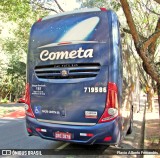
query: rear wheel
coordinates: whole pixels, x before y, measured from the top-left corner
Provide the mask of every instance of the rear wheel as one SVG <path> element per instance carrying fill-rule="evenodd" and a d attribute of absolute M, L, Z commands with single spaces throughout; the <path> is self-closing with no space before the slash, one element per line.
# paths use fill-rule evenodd
<path fill-rule="evenodd" d="M 129 130 L 128 128 L 127 134 L 131 134 L 133 130 L 133 105 L 132 107 L 131 114 L 130 123 Z"/>

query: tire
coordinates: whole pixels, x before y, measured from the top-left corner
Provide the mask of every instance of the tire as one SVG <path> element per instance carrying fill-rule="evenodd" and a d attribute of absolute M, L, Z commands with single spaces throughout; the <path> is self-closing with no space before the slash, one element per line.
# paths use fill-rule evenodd
<path fill-rule="evenodd" d="M 130 121 L 130 125 L 128 129 L 127 134 L 131 134 L 133 130 L 133 106 L 132 108 Z"/>

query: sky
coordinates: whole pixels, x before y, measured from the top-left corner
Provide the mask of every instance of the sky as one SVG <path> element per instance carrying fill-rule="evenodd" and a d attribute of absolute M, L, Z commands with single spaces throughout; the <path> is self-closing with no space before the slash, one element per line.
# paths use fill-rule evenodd
<path fill-rule="evenodd" d="M 61 5 L 64 10 L 66 11 L 70 11 L 76 9 L 74 8 L 79 8 L 80 7 L 80 3 L 79 3 L 75 0 L 58 0 L 58 1 Z"/>

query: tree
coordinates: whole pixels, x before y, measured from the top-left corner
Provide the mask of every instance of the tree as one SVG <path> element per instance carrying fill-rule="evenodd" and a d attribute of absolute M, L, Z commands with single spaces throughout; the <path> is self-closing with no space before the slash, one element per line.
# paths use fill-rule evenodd
<path fill-rule="evenodd" d="M 21 96 L 24 92 L 25 83 L 26 57 L 28 46 L 29 35 L 32 24 L 40 18 L 48 14 L 50 12 L 48 11 L 53 11 L 57 13 L 59 12 L 63 12 L 64 11 L 60 5 L 59 4 L 57 0 L 51 1 L 46 1 L 47 3 L 44 3 L 45 1 L 25 0 L 3 0 L 5 1 L 0 1 L 0 21 L 2 25 L 1 24 L 0 31 L 0 37 L 1 41 L 0 45 L 1 55 L 0 64 L 1 62 L 4 66 L 0 65 L 0 70 L 4 70 L 0 72 L 0 98 L 6 98 L 6 97 L 13 101 L 13 99 Z M 3 60 L 2 51 L 5 57 L 7 58 L 8 62 L 4 63 Z M 8 37 L 6 34 L 7 31 Z"/>
<path fill-rule="evenodd" d="M 151 52 L 149 50 L 149 46 L 154 45 L 159 37 L 160 37 L 160 17 L 159 20 L 157 22 L 157 26 L 154 33 L 147 38 L 146 40 L 142 41 L 141 40 L 135 25 L 128 2 L 126 1 L 128 0 L 120 0 L 121 3 L 127 20 L 127 22 L 129 26 L 131 34 L 133 38 L 136 50 L 139 55 L 143 61 L 144 67 L 145 67 L 145 71 L 158 83 L 160 83 L 160 73 L 158 72 L 158 68 L 156 64 L 152 61 L 155 51 Z"/>
<path fill-rule="evenodd" d="M 2 55 L 2 51 L 4 55 L 7 59 L 9 61 L 5 63 L 3 68 L 3 72 L 0 77 L 0 82 L 1 80 L 0 87 L 0 95 L 2 98 L 6 98 L 6 97 L 13 101 L 13 99 L 19 97 L 24 94 L 25 85 L 26 65 L 26 57 L 28 45 L 29 35 L 31 26 L 39 17 L 47 14 L 47 11 L 33 11 L 29 1 L 27 0 L 3 0 L 5 1 L 0 1 L 0 11 L 1 19 L 0 17 L 1 24 L 0 33 L 1 45 L 0 43 L 1 55 L 2 61 L 4 60 Z"/>
<path fill-rule="evenodd" d="M 137 52 L 141 59 L 142 59 L 143 63 L 143 67 L 147 74 L 149 74 L 152 78 L 154 80 L 157 82 L 157 86 L 159 102 L 159 110 L 160 108 L 160 78 L 159 65 L 158 65 L 153 61 L 155 53 L 156 45 L 156 43 L 158 39 L 160 36 L 160 17 L 157 21 L 157 24 L 154 32 L 144 40 L 143 41 L 141 37 L 140 39 L 140 36 L 138 32 L 132 15 L 131 10 L 127 1 L 128 0 L 120 0 L 121 4 L 127 20 L 128 25 L 130 29 L 130 32 L 134 41 L 134 44 Z"/>

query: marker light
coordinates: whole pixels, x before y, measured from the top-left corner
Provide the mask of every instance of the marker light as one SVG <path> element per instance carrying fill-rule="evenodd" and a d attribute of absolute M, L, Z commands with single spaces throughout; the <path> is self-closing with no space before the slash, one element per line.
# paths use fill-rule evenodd
<path fill-rule="evenodd" d="M 107 11 L 107 9 L 105 8 L 100 8 L 101 11 Z"/>
<path fill-rule="evenodd" d="M 37 20 L 37 22 L 41 22 L 42 20 L 42 18 L 41 18 Z"/>

